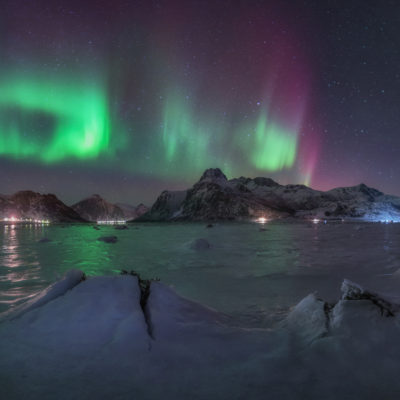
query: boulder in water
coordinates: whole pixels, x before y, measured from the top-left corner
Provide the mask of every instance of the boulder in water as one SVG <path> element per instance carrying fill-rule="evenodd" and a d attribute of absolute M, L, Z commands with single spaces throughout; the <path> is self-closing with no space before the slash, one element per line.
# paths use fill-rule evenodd
<path fill-rule="evenodd" d="M 190 246 L 192 250 L 206 250 L 210 249 L 211 245 L 210 244 L 207 240 L 203 238 L 200 238 L 193 241 Z"/>
<path fill-rule="evenodd" d="M 116 236 L 104 236 L 100 237 L 96 240 L 101 241 L 107 243 L 116 243 L 118 239 Z"/>

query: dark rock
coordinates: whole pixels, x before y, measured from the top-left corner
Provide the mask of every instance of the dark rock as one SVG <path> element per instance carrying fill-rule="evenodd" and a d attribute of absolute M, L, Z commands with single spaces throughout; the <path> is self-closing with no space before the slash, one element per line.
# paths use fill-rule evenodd
<path fill-rule="evenodd" d="M 46 237 L 41 238 L 39 241 L 38 239 L 38 243 L 47 243 L 52 241 L 52 240 Z"/>
<path fill-rule="evenodd" d="M 210 249 L 211 245 L 210 244 L 207 240 L 203 238 L 200 238 L 195 240 L 191 243 L 190 248 L 194 250 L 206 250 Z"/>
<path fill-rule="evenodd" d="M 96 240 L 101 241 L 107 243 L 116 243 L 118 239 L 116 236 L 104 236 L 100 237 Z"/>

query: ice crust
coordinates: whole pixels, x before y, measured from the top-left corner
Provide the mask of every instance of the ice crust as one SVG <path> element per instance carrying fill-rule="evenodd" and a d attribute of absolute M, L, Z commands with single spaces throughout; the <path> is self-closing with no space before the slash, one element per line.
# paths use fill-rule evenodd
<path fill-rule="evenodd" d="M 399 322 L 397 306 L 349 281 L 342 285 L 343 296 L 336 304 L 329 304 L 311 293 L 293 308 L 283 323 L 271 330 L 238 328 L 228 316 L 182 297 L 160 282 L 152 282 L 146 304 L 140 304 L 141 294 L 137 277 L 132 275 L 94 277 L 82 281 L 82 271 L 72 271 L 61 281 L 51 286 L 22 310 L 17 310 L 0 324 L 0 399 L 190 399 L 371 399 L 398 399 L 400 392 L 398 373 L 400 365 Z M 387 314 L 381 304 L 393 311 Z M 153 327 L 149 336 L 148 324 Z"/>

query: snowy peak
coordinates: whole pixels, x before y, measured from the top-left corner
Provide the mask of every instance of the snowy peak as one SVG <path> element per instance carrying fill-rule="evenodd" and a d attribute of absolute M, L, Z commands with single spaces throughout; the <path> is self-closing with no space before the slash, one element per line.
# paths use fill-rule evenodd
<path fill-rule="evenodd" d="M 268 178 L 258 178 L 257 183 L 249 178 L 243 178 L 228 180 L 224 173 L 218 168 L 212 168 L 205 171 L 198 182 L 186 191 L 176 192 L 164 191 L 156 201 L 150 211 L 142 216 L 140 220 L 194 220 L 198 221 L 207 220 L 229 220 L 246 219 L 256 217 L 277 218 L 288 215 L 287 211 L 283 206 L 280 210 L 273 203 L 269 204 L 262 197 L 255 194 L 251 189 L 263 186 L 280 186 Z"/>
<path fill-rule="evenodd" d="M 204 172 L 199 181 L 199 182 L 210 181 L 227 181 L 227 178 L 223 172 L 218 168 L 212 168 L 208 169 Z"/>

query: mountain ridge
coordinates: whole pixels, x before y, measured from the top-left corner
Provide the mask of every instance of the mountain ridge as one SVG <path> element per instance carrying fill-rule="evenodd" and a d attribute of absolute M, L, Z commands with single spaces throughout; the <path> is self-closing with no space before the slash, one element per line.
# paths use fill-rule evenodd
<path fill-rule="evenodd" d="M 30 219 L 37 220 L 48 220 L 52 222 L 95 222 L 99 220 L 132 220 L 146 212 L 149 209 L 141 203 L 137 207 L 124 204 L 120 206 L 108 202 L 97 194 L 90 196 L 71 206 L 66 205 L 55 194 L 43 194 L 29 190 L 22 190 L 10 195 L 0 195 L 0 218 Z"/>
<path fill-rule="evenodd" d="M 0 196 L 0 214 L 3 218 L 11 216 L 18 219 L 46 219 L 57 222 L 85 222 L 85 219 L 80 216 L 75 210 L 65 204 L 53 194 L 43 194 L 31 191 L 32 190 L 23 190 L 10 195 L 6 195 Z"/>
<path fill-rule="evenodd" d="M 335 188 L 328 191 L 319 191 L 306 186 L 297 184 L 281 185 L 270 178 L 261 177 L 251 178 L 241 177 L 228 180 L 224 173 L 218 168 L 210 168 L 205 171 L 197 182 L 190 188 L 185 191 L 163 191 L 148 212 L 139 217 L 137 221 L 171 221 L 246 220 L 256 218 L 285 218 L 289 217 L 302 218 L 363 218 L 367 220 L 400 220 L 400 197 L 387 195 L 362 183 L 356 186 Z"/>
<path fill-rule="evenodd" d="M 53 194 L 42 194 L 28 190 L 19 191 L 11 195 L 0 195 L 0 217 L 10 217 L 36 219 L 47 219 L 54 222 L 82 222 L 114 219 L 118 220 L 155 221 L 204 221 L 227 220 L 251 220 L 257 218 L 275 219 L 292 217 L 303 219 L 322 218 L 327 219 L 354 218 L 372 221 L 400 221 L 400 197 L 385 194 L 362 183 L 356 186 L 335 188 L 327 191 L 319 191 L 303 185 L 296 184 L 282 185 L 267 177 L 246 178 L 242 177 L 230 179 L 218 168 L 210 168 L 205 171 L 194 185 L 186 190 L 174 191 L 165 190 L 158 197 L 150 209 L 142 204 L 135 206 L 124 203 L 109 203 L 97 194 L 88 197 L 69 207 Z"/>

